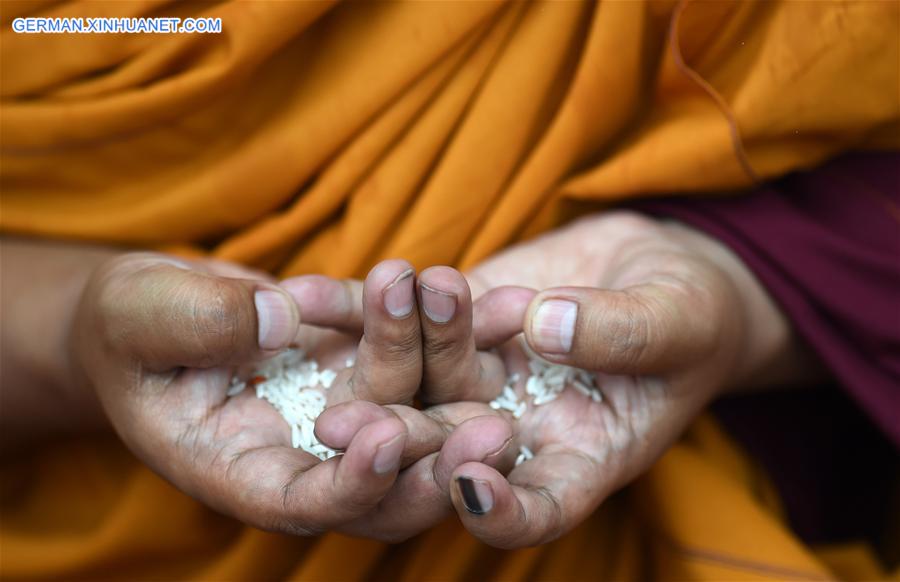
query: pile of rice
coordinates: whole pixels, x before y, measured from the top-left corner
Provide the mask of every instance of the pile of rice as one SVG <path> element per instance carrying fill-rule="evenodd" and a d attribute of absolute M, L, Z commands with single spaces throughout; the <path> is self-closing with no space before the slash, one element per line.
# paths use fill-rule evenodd
<path fill-rule="evenodd" d="M 520 399 L 514 388 L 520 379 L 518 374 L 511 375 L 499 396 L 489 403 L 492 409 L 509 411 L 517 419 L 521 418 L 528 409 L 528 396 L 533 407 L 540 406 L 555 400 L 567 387 L 571 387 L 595 402 L 602 402 L 602 395 L 597 386 L 595 374 L 583 369 L 549 362 L 531 351 L 523 340 L 523 345 L 529 355 L 529 369 L 531 373 L 525 384 L 525 397 Z M 523 445 L 516 461 L 516 466 L 531 459 L 534 455 L 528 447 Z"/>
<path fill-rule="evenodd" d="M 323 392 L 330 388 L 337 375 L 335 371 L 327 368 L 319 369 L 317 361 L 306 358 L 302 350 L 287 350 L 261 363 L 247 382 L 234 377 L 227 396 L 237 395 L 250 385 L 255 388 L 256 396 L 269 402 L 283 417 L 290 427 L 293 448 L 300 448 L 324 461 L 340 453 L 319 442 L 314 433 L 315 421 L 326 407 L 326 398 Z"/>
<path fill-rule="evenodd" d="M 287 350 L 260 364 L 247 382 L 233 377 L 227 396 L 236 396 L 248 387 L 255 388 L 256 396 L 269 402 L 282 416 L 291 428 L 292 445 L 324 460 L 340 454 L 319 441 L 314 434 L 315 421 L 326 407 L 325 391 L 329 390 L 338 373 L 328 368 L 320 369 L 316 361 L 308 358 L 302 350 Z M 520 379 L 519 374 L 511 374 L 499 396 L 489 403 L 492 409 L 509 411 L 518 420 L 527 412 L 529 405 L 536 407 L 552 402 L 569 386 L 595 402 L 602 402 L 602 396 L 596 385 L 596 376 L 588 371 L 547 361 L 528 350 L 530 374 L 525 383 L 525 395 L 521 399 L 515 389 Z M 532 458 L 534 454 L 527 446 L 521 446 L 516 466 Z M 346 364 L 349 368 L 355 362 L 348 360 Z"/>

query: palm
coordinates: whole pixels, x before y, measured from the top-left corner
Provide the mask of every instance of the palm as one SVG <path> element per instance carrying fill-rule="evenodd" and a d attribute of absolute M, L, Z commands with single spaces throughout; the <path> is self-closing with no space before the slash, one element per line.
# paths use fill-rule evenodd
<path fill-rule="evenodd" d="M 519 443 L 543 454 L 567 453 L 573 458 L 591 460 L 589 465 L 582 468 L 587 471 L 586 478 L 596 471 L 612 474 L 611 470 L 624 464 L 625 460 L 640 452 L 634 447 L 641 447 L 655 420 L 665 413 L 670 396 L 667 392 L 668 382 L 662 379 L 598 374 L 597 384 L 603 394 L 603 402 L 598 402 L 571 388 L 565 389 L 554 401 L 534 407 L 530 402 L 526 412 L 518 422 Z M 528 358 L 519 341 L 513 340 L 501 350 L 509 372 L 519 374 L 520 380 L 516 389 L 521 399 L 525 397 L 525 379 L 529 377 Z"/>
<path fill-rule="evenodd" d="M 233 369 L 185 370 L 161 395 L 162 419 L 180 419 L 169 430 L 184 451 L 171 456 L 191 459 L 195 483 L 177 483 L 215 507 L 216 491 L 244 492 L 243 503 L 230 511 L 246 521 L 301 535 L 316 534 L 332 527 L 349 534 L 400 540 L 439 522 L 449 509 L 444 488 L 454 465 L 472 458 L 484 458 L 484 449 L 493 450 L 508 437 L 509 426 L 495 417 L 484 416 L 489 410 L 487 405 L 469 402 L 447 403 L 423 412 L 405 405 L 392 405 L 389 410 L 368 402 L 344 400 L 352 371 L 347 368 L 347 359 L 355 359 L 360 343 L 360 333 L 344 333 L 303 325 L 300 330 L 300 347 L 321 367 L 339 372 L 330 390 L 321 390 L 331 406 L 344 401 L 349 407 L 329 408 L 325 429 L 333 438 L 336 430 L 344 433 L 363 416 L 369 416 L 367 422 L 376 422 L 379 416 L 400 418 L 412 428 L 404 463 L 392 489 L 367 513 L 346 519 L 333 503 L 324 503 L 318 497 L 327 495 L 336 467 L 346 461 L 346 455 L 325 462 L 291 447 L 290 425 L 270 403 L 256 397 L 254 389 L 246 389 L 232 397 L 227 396 Z M 343 514 L 360 509 L 344 502 Z M 422 509 L 410 515 L 409 504 L 419 504 Z M 240 507 L 252 508 L 254 515 L 242 515 Z M 319 476 L 304 483 L 305 478 L 318 470 Z M 320 471 L 326 464 L 333 466 L 330 474 Z M 291 511 L 291 505 L 303 506 L 302 511 Z M 252 369 L 238 371 L 245 378 Z M 456 427 L 448 438 L 447 426 Z M 304 516 L 312 513 L 318 516 L 312 520 Z M 346 444 L 333 446 L 346 450 Z"/>
<path fill-rule="evenodd" d="M 525 378 L 529 377 L 528 358 L 518 337 L 503 345 L 500 351 L 509 372 L 520 374 L 517 395 L 530 404 L 518 423 L 519 441 L 535 452 L 536 458 L 515 468 L 508 477 L 521 506 L 509 515 L 558 515 L 560 519 L 548 521 L 547 529 L 503 527 L 492 533 L 483 522 L 470 525 L 492 543 L 516 545 L 545 541 L 559 535 L 567 524 L 578 523 L 604 497 L 642 472 L 673 440 L 716 391 L 730 363 L 716 353 L 730 314 L 724 308 L 733 296 L 721 273 L 675 230 L 627 213 L 610 213 L 582 221 L 525 244 L 510 249 L 482 263 L 468 274 L 475 297 L 500 286 L 528 287 L 538 290 L 563 287 L 591 287 L 627 294 L 639 286 L 656 290 L 664 297 L 689 297 L 688 316 L 711 324 L 698 326 L 701 332 L 690 337 L 673 364 L 654 375 L 614 376 L 593 369 L 603 400 L 599 403 L 570 387 L 549 403 L 537 406 L 525 395 Z M 476 478 L 491 480 L 490 472 L 473 467 L 465 469 Z M 619 348 L 614 337 L 602 346 L 613 354 Z M 664 309 L 654 314 L 665 318 L 674 312 Z M 628 321 L 624 319 L 619 327 L 627 331 Z M 721 353 L 728 354 L 735 351 L 729 346 Z M 530 492 L 542 492 L 536 498 Z"/>
<path fill-rule="evenodd" d="M 150 382 L 170 382 L 165 390 L 159 391 L 154 406 L 159 413 L 154 416 L 170 425 L 165 429 L 182 452 L 176 456 L 187 455 L 193 462 L 193 470 L 187 473 L 199 478 L 197 483 L 176 483 L 204 499 L 207 490 L 258 490 L 261 495 L 284 490 L 297 478 L 298 473 L 319 463 L 314 456 L 302 454 L 291 447 L 290 428 L 281 415 L 270 403 L 257 397 L 253 389 L 246 389 L 236 396 L 228 397 L 227 393 L 234 370 L 220 367 L 208 369 L 184 369 L 173 378 L 151 378 Z M 307 349 L 310 357 L 319 361 L 321 366 L 340 370 L 355 353 L 359 338 L 353 335 L 301 326 L 301 344 Z M 269 484 L 264 490 L 257 486 L 261 482 Z"/>
<path fill-rule="evenodd" d="M 613 263 L 627 252 L 653 243 L 657 234 L 655 226 L 628 216 L 613 215 L 590 219 L 500 254 L 476 267 L 469 275 L 475 295 L 492 288 L 509 285 L 541 289 L 563 286 L 615 286 L 618 274 L 612 270 Z M 570 447 L 586 454 L 599 462 L 609 457 L 610 450 L 621 451 L 634 436 L 645 433 L 654 412 L 663 405 L 665 380 L 608 375 L 600 383 L 605 402 L 599 404 L 573 390 L 566 390 L 554 401 L 539 407 L 530 407 L 520 422 L 522 433 L 528 436 L 536 446 Z M 503 351 L 510 373 L 518 372 L 521 378 L 528 378 L 527 359 L 518 342 L 511 342 Z"/>

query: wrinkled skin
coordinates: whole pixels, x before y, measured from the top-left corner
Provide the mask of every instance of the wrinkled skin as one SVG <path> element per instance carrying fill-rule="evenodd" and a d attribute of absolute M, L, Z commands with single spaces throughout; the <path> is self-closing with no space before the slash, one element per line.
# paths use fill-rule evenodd
<path fill-rule="evenodd" d="M 327 443 L 344 450 L 344 455 L 322 463 L 307 453 L 290 447 L 289 428 L 275 409 L 248 390 L 233 398 L 225 397 L 232 373 L 276 352 L 259 348 L 254 292 L 260 289 L 275 291 L 292 303 L 290 296 L 262 276 L 232 265 L 209 261 L 186 264 L 160 255 L 126 254 L 107 263 L 95 272 L 82 298 L 73 329 L 74 361 L 96 391 L 117 433 L 144 462 L 186 492 L 217 509 L 262 528 L 306 535 L 332 529 L 389 540 L 403 539 L 436 523 L 450 510 L 447 488 L 453 467 L 470 460 L 488 461 L 510 438 L 509 425 L 482 403 L 456 403 L 434 408 L 426 414 L 403 404 L 385 408 L 356 398 L 409 403 L 419 386 L 421 365 L 420 335 L 417 311 L 395 320 L 383 309 L 380 288 L 410 267 L 401 261 L 387 261 L 374 269 L 365 291 L 351 299 L 368 302 L 365 317 L 350 319 L 341 306 L 312 312 L 308 320 L 343 322 L 344 331 L 324 330 L 300 323 L 296 305 L 280 324 L 291 329 L 282 346 L 300 344 L 325 367 L 343 368 L 346 358 L 359 352 L 356 367 L 342 371 L 329 394 L 332 408 L 322 415 L 317 433 Z M 410 515 L 407 507 L 416 503 L 422 510 Z M 391 379 L 380 385 L 370 379 Z M 360 338 L 363 326 L 370 332 Z"/>
<path fill-rule="evenodd" d="M 377 264 L 364 283 L 308 275 L 275 283 L 259 273 L 217 261 L 181 263 L 161 255 L 129 254 L 110 261 L 95 272 L 84 293 L 73 327 L 73 359 L 85 385 L 93 385 L 115 429 L 142 460 L 183 490 L 222 511 L 262 528 L 305 534 L 333 529 L 395 542 L 437 524 L 453 507 L 472 534 L 499 547 L 517 547 L 551 541 L 586 518 L 608 495 L 648 468 L 711 399 L 731 384 L 743 384 L 760 374 L 790 339 L 786 323 L 741 263 L 718 243 L 684 227 L 618 212 L 592 217 L 496 255 L 464 276 L 450 267 L 432 267 L 414 277 L 408 264 L 398 259 Z M 323 463 L 290 445 L 289 428 L 270 405 L 248 392 L 226 399 L 230 375 L 289 345 L 298 344 L 325 367 L 341 370 L 315 428 L 319 439 L 345 454 Z M 520 373 L 520 398 L 528 372 L 520 331 L 530 347 L 547 359 L 596 371 L 604 398 L 599 404 L 571 389 L 550 404 L 528 410 L 520 420 L 487 407 L 512 372 Z M 578 307 L 570 350 L 547 352 L 540 307 L 545 299 L 573 301 Z M 265 324 L 255 302 L 257 290 L 271 291 L 292 306 Z M 533 449 L 535 458 L 513 469 L 520 444 Z M 263 328 L 279 330 L 279 342 L 261 339 Z M 419 411 L 411 405 L 416 396 L 431 407 Z M 346 357 L 354 355 L 357 365 L 343 370 Z"/>
<path fill-rule="evenodd" d="M 711 399 L 728 387 L 745 381 L 767 365 L 789 336 L 784 320 L 740 262 L 718 243 L 677 224 L 663 224 L 631 213 L 619 212 L 583 220 L 528 243 L 508 250 L 478 266 L 469 274 L 476 296 L 492 289 L 482 300 L 498 304 L 523 303 L 522 289 L 502 289 L 509 285 L 542 290 L 525 309 L 524 327 L 529 346 L 541 352 L 536 312 L 544 299 L 567 299 L 579 303 L 573 346 L 568 354 L 542 354 L 548 359 L 596 371 L 604 400 L 599 404 L 571 388 L 551 403 L 530 409 L 516 424 L 513 448 L 525 443 L 537 456 L 514 469 L 505 479 L 496 469 L 473 461 L 454 470 L 454 478 L 462 477 L 487 498 L 478 505 L 492 507 L 485 514 L 467 510 L 457 478 L 452 499 L 466 527 L 485 542 L 502 547 L 517 547 L 550 541 L 580 523 L 610 494 L 646 470 Z M 508 369 L 523 376 L 517 389 L 521 399 L 529 372 L 520 342 L 508 342 L 502 351 Z"/>

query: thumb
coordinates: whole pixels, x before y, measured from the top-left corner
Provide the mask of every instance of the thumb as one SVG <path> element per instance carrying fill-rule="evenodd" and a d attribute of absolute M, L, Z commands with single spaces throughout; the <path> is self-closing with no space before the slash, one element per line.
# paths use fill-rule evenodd
<path fill-rule="evenodd" d="M 541 291 L 529 304 L 525 322 L 525 335 L 530 347 L 543 357 L 553 362 L 615 374 L 653 374 L 667 371 L 690 363 L 707 352 L 712 338 L 708 322 L 697 316 L 699 311 L 674 288 L 652 284 L 646 284 L 620 290 L 574 287 L 561 287 Z"/>
<path fill-rule="evenodd" d="M 273 284 L 257 280 L 226 278 L 188 269 L 178 262 L 161 255 L 138 254 L 124 256 L 103 269 L 87 293 L 94 296 L 93 307 L 95 324 L 106 346 L 136 358 L 150 371 L 163 371 L 177 367 L 209 367 L 245 362 L 286 347 L 295 339 L 300 321 L 299 310 L 289 294 Z"/>

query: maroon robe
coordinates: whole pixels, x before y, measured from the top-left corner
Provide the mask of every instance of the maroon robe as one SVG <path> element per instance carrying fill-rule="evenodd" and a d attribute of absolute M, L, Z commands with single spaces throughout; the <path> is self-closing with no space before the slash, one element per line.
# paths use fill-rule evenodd
<path fill-rule="evenodd" d="M 656 200 L 634 204 L 637 209 L 658 216 L 672 217 L 707 233 L 730 247 L 757 277 L 790 320 L 798 334 L 824 364 L 833 379 L 833 385 L 799 391 L 781 391 L 724 398 L 714 406 L 715 413 L 742 445 L 769 470 L 796 532 L 809 542 L 839 541 L 864 537 L 879 547 L 896 512 L 900 471 L 900 208 L 900 155 L 893 153 L 849 154 L 811 171 L 795 173 L 746 195 L 717 198 L 706 197 Z"/>

